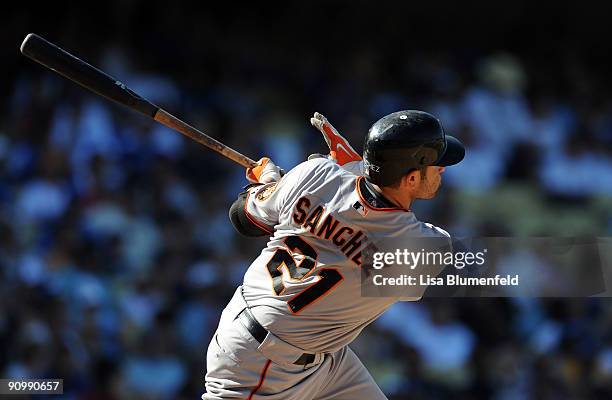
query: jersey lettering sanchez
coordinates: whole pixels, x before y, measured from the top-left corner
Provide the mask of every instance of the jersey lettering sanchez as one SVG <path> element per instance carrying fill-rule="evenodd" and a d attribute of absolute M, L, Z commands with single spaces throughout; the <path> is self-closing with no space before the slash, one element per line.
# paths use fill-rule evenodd
<path fill-rule="evenodd" d="M 432 225 L 418 221 L 412 212 L 396 207 L 380 207 L 381 203 L 365 198 L 363 177 L 355 175 L 327 158 L 318 158 L 301 163 L 290 171 L 278 182 L 250 188 L 244 209 L 249 219 L 272 235 L 267 245 L 249 267 L 244 277 L 243 294 L 257 320 L 267 329 L 283 340 L 306 351 L 313 352 L 334 352 L 353 341 L 363 328 L 374 320 L 400 298 L 386 297 L 361 297 L 361 275 L 362 251 L 369 241 L 379 241 L 391 238 L 395 241 L 417 237 L 449 237 L 446 232 Z M 401 300 L 419 300 L 416 297 Z"/>

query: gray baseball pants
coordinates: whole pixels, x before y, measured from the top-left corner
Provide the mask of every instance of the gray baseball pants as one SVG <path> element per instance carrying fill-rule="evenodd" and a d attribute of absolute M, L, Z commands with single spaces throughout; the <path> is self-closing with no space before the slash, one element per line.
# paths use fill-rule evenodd
<path fill-rule="evenodd" d="M 205 380 L 206 391 L 201 398 L 205 400 L 219 399 L 276 400 L 353 400 L 357 399 L 382 400 L 386 398 L 362 363 L 348 346 L 330 354 L 318 353 L 311 364 L 303 365 L 293 364 L 305 351 L 281 340 L 269 331 L 262 344 L 256 340 L 237 317 L 247 306 L 243 298 L 240 286 L 222 313 L 218 328 L 209 345 L 207 353 L 207 372 Z"/>

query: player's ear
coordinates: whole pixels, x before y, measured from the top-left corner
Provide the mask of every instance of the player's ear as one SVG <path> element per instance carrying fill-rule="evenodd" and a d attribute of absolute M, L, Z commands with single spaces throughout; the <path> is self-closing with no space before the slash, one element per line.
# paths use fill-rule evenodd
<path fill-rule="evenodd" d="M 413 170 L 407 174 L 402 178 L 403 184 L 412 187 L 418 186 L 420 182 L 421 178 L 421 173 L 417 170 Z"/>

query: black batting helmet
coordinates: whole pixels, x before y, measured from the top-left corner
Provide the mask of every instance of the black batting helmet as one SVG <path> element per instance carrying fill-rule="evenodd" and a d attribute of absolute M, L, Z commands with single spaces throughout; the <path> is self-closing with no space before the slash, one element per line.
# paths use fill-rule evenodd
<path fill-rule="evenodd" d="M 451 136 L 446 135 L 440 121 L 432 115 L 422 111 L 410 110 L 396 112 L 388 115 L 375 122 L 368 132 L 364 146 L 364 170 L 366 178 L 373 183 L 380 186 L 386 186 L 394 183 L 412 170 L 434 165 L 445 166 L 453 165 L 461 161 L 465 154 L 465 148 L 459 140 Z"/>

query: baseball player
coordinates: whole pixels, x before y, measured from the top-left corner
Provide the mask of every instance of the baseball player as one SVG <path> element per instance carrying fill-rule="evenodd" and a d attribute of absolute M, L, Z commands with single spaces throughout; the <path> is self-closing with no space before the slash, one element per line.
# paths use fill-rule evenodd
<path fill-rule="evenodd" d="M 362 252 L 368 243 L 389 240 L 405 242 L 418 237 L 449 237 L 444 230 L 418 220 L 410 208 L 413 199 L 432 199 L 438 190 L 445 167 L 463 160 L 465 149 L 458 140 L 445 134 L 440 122 L 430 114 L 421 111 L 407 110 L 385 116 L 372 125 L 366 137 L 363 159 L 323 116 L 317 113 L 311 121 L 323 134 L 330 149 L 330 156 L 310 158 L 281 177 L 280 169 L 268 158 L 261 159 L 257 167 L 247 170 L 247 177 L 252 183 L 230 208 L 230 218 L 235 228 L 244 236 L 270 236 L 266 246 L 245 273 L 244 280 L 222 313 L 218 328 L 208 347 L 205 399 L 319 399 L 387 399 L 349 345 L 364 328 L 400 298 L 390 297 L 364 297 L 360 295 Z M 401 300 L 419 300 L 418 296 Z"/>

